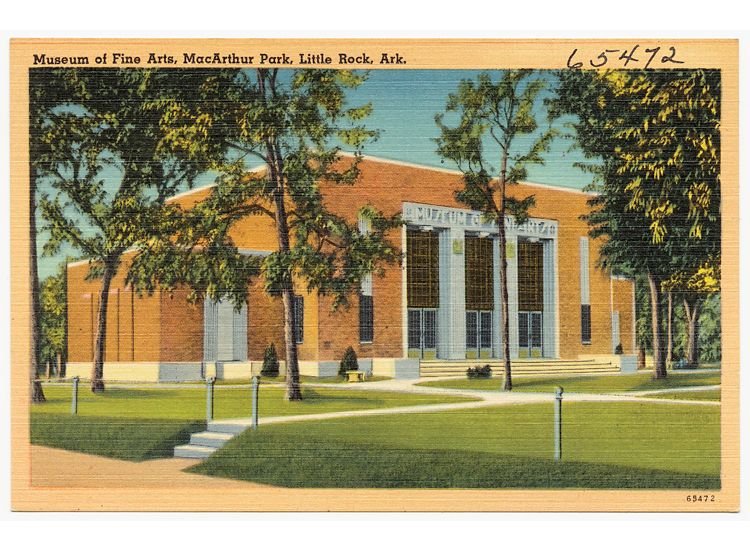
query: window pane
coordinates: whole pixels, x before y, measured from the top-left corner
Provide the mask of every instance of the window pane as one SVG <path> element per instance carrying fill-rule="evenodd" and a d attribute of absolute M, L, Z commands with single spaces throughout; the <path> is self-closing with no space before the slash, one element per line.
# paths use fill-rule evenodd
<path fill-rule="evenodd" d="M 528 348 L 528 313 L 524 312 L 519 313 L 519 347 L 524 348 Z"/>
<path fill-rule="evenodd" d="M 437 322 L 437 312 L 434 310 L 423 310 L 423 327 L 424 349 L 434 349 L 436 346 Z"/>
<path fill-rule="evenodd" d="M 541 242 L 532 242 L 521 239 L 518 243 L 518 291 L 519 309 L 526 311 L 539 311 L 543 310 L 543 246 Z"/>
<path fill-rule="evenodd" d="M 484 311 L 480 313 L 481 319 L 480 342 L 481 348 L 492 348 L 492 313 L 490 312 Z"/>
<path fill-rule="evenodd" d="M 411 349 L 421 349 L 421 310 L 408 310 L 408 347 Z"/>
<path fill-rule="evenodd" d="M 581 305 L 581 321 L 582 343 L 589 344 L 591 341 L 591 312 L 590 305 Z"/>
<path fill-rule="evenodd" d="M 531 346 L 535 348 L 540 348 L 542 345 L 542 321 L 541 323 L 542 315 L 539 313 L 532 313 L 531 316 Z"/>
<path fill-rule="evenodd" d="M 466 308 L 473 310 L 492 310 L 494 306 L 494 286 L 493 243 L 491 239 L 468 236 L 465 239 L 465 270 Z"/>
<path fill-rule="evenodd" d="M 475 349 L 477 346 L 477 311 L 466 311 L 466 345 L 467 349 Z"/>
<path fill-rule="evenodd" d="M 421 308 L 437 308 L 439 304 L 439 257 L 438 238 L 437 233 L 407 230 L 407 295 L 408 307 Z"/>
<path fill-rule="evenodd" d="M 360 295 L 360 342 L 372 342 L 374 334 L 374 316 L 372 296 Z"/>
<path fill-rule="evenodd" d="M 304 297 L 295 295 L 293 298 L 293 331 L 296 343 L 302 343 L 304 340 Z"/>

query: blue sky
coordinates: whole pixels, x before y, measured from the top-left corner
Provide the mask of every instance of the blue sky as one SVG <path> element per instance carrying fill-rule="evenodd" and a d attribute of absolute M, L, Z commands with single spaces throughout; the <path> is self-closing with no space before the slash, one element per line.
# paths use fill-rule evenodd
<path fill-rule="evenodd" d="M 455 91 L 461 79 L 476 77 L 482 71 L 434 70 L 373 70 L 364 84 L 349 95 L 352 105 L 372 102 L 373 112 L 366 122 L 369 128 L 380 129 L 380 138 L 367 146 L 364 154 L 431 166 L 455 169 L 455 165 L 448 161 L 443 162 L 437 153 L 434 138 L 440 134 L 434 120 L 435 115 L 444 111 L 448 94 Z M 583 159 L 579 151 L 571 151 L 569 141 L 557 137 L 546 155 L 544 165 L 530 167 L 528 180 L 562 187 L 581 188 L 590 183 L 592 177 L 574 166 Z M 39 275 L 42 279 L 54 273 L 66 256 L 78 257 L 79 253 L 72 249 L 65 247 L 60 254 L 50 257 L 41 257 L 41 247 L 46 240 L 46 235 L 40 234 L 38 241 L 39 254 Z M 548 126 L 547 115 L 542 99 L 552 93 L 547 89 L 538 102 L 536 112 L 540 130 Z M 550 89 L 554 84 L 554 77 L 549 73 L 540 73 L 540 77 L 547 79 Z M 533 140 L 533 136 L 518 143 L 519 148 L 526 146 Z M 112 186 L 118 183 L 119 173 L 112 172 Z M 210 183 L 212 176 L 202 178 L 205 183 Z M 555 126 L 560 127 L 565 121 L 555 121 Z M 500 72 L 489 71 L 495 77 L 499 77 Z M 40 183 L 40 191 L 45 191 Z"/>

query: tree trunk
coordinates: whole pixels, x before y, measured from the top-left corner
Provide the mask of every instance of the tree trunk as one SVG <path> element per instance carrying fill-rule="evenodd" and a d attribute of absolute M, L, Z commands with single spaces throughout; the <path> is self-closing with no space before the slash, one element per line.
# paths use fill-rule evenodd
<path fill-rule="evenodd" d="M 502 157 L 501 163 L 500 188 L 500 203 L 498 225 L 500 251 L 500 265 L 501 309 L 503 348 L 504 370 L 504 382 L 503 387 L 504 391 L 512 391 L 512 379 L 510 349 L 509 312 L 508 295 L 507 272 L 507 249 L 505 223 L 505 208 L 506 176 L 508 157 L 507 148 Z"/>
<path fill-rule="evenodd" d="M 648 277 L 651 301 L 652 321 L 652 331 L 655 378 L 662 379 L 667 377 L 664 349 L 664 337 L 661 306 L 662 299 L 661 280 L 649 272 Z"/>
<path fill-rule="evenodd" d="M 638 349 L 637 362 L 637 370 L 644 370 L 646 367 L 646 353 L 645 348 L 641 347 Z"/>
<path fill-rule="evenodd" d="M 668 367 L 672 364 L 673 360 L 673 296 L 672 292 L 667 292 L 667 302 L 666 317 L 667 329 L 666 354 L 665 362 Z"/>
<path fill-rule="evenodd" d="M 283 290 L 282 298 L 284 309 L 284 327 L 286 362 L 287 367 L 286 378 L 286 393 L 285 398 L 289 401 L 297 401 L 302 399 L 299 377 L 298 356 L 298 351 L 293 323 L 294 316 L 293 299 L 293 293 L 291 289 Z"/>
<path fill-rule="evenodd" d="M 64 352 L 58 352 L 57 357 L 57 366 L 58 364 L 57 372 L 58 378 L 65 378 L 65 363 L 64 356 L 65 358 Z"/>
<path fill-rule="evenodd" d="M 47 361 L 46 370 L 46 376 L 47 380 L 50 380 L 52 376 L 53 370 L 53 361 L 54 361 L 52 357 L 48 357 Z"/>
<path fill-rule="evenodd" d="M 40 346 L 40 316 L 41 310 L 40 303 L 38 277 L 37 255 L 36 240 L 37 236 L 36 225 L 36 176 L 34 167 L 30 165 L 29 208 L 29 262 L 30 266 L 29 279 L 31 298 L 30 325 L 30 359 L 29 370 L 30 398 L 32 403 L 40 403 L 46 401 L 41 383 L 38 379 L 38 373 Z"/>
<path fill-rule="evenodd" d="M 699 362 L 698 335 L 699 325 L 698 321 L 702 304 L 702 300 L 696 298 L 692 298 L 685 297 L 683 302 L 686 318 L 685 326 L 686 330 L 686 359 L 688 368 L 697 368 Z"/>
<path fill-rule="evenodd" d="M 107 316 L 109 292 L 112 280 L 116 272 L 115 262 L 108 260 L 105 265 L 97 318 L 97 328 L 93 362 L 91 374 L 91 391 L 94 393 L 99 393 L 104 391 L 103 374 L 103 365 L 105 353 L 107 321 Z"/>
<path fill-rule="evenodd" d="M 289 266 L 284 266 L 287 271 L 284 277 L 282 292 L 282 297 L 284 313 L 284 332 L 286 359 L 286 401 L 298 401 L 302 399 L 299 377 L 298 350 L 294 329 L 293 278 Z M 267 164 L 271 181 L 274 185 L 275 224 L 277 229 L 278 251 L 286 262 L 290 249 L 290 243 L 288 219 L 286 210 L 284 177 L 283 172 L 283 163 L 274 139 L 266 138 Z M 265 78 L 269 74 L 260 68 L 257 72 L 261 99 L 265 102 L 266 86 Z M 275 81 L 273 75 L 270 81 L 271 93 L 275 93 L 274 87 Z"/>

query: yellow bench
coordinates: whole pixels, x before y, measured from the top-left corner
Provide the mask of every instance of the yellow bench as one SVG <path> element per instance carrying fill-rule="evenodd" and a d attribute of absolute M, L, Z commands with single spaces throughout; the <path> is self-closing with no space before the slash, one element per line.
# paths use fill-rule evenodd
<path fill-rule="evenodd" d="M 346 371 L 347 378 L 347 382 L 359 382 L 365 380 L 365 372 L 357 370 L 350 371 Z"/>

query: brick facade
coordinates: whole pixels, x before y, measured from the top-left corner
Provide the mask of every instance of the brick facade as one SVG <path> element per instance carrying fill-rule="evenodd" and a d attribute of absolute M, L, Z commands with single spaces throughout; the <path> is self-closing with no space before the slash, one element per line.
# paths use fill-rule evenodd
<path fill-rule="evenodd" d="M 592 331 L 590 344 L 581 343 L 579 238 L 587 235 L 588 226 L 579 217 L 588 210 L 586 193 L 535 184 L 520 184 L 510 188 L 510 194 L 521 197 L 533 194 L 537 200 L 530 216 L 558 221 L 558 259 L 559 349 L 561 358 L 575 358 L 580 354 L 609 354 L 612 350 L 611 309 L 619 311 L 621 343 L 626 354 L 633 353 L 633 285 L 631 281 L 612 280 L 609 273 L 596 268 L 599 243 L 591 240 L 589 268 Z M 106 362 L 200 362 L 203 358 L 203 306 L 188 303 L 186 291 L 137 297 L 124 284 L 126 260 L 112 284 L 109 305 Z M 360 357 L 403 357 L 402 267 L 392 264 L 382 276 L 373 278 L 374 336 L 372 344 L 359 344 L 358 296 L 351 297 L 351 307 L 333 311 L 330 297 L 321 297 L 299 290 L 305 301 L 304 342 L 298 347 L 301 361 L 328 361 L 340 359 L 346 347 L 352 345 Z M 404 201 L 463 209 L 454 198 L 454 192 L 462 186 L 462 176 L 455 172 L 368 158 L 362 162 L 360 178 L 354 187 L 322 183 L 321 188 L 327 208 L 355 223 L 360 206 L 370 203 L 387 215 L 401 213 Z M 92 361 L 93 339 L 101 280 L 85 281 L 88 264 L 79 262 L 68 266 L 69 361 L 74 362 Z M 267 345 L 274 341 L 280 358 L 284 359 L 282 301 L 265 295 L 262 280 L 250 281 L 248 311 L 248 360 L 260 360 Z M 238 247 L 252 251 L 273 251 L 276 245 L 276 235 L 271 220 L 258 216 L 250 216 L 237 223 L 231 234 Z M 210 187 L 174 197 L 173 202 L 188 208 L 209 194 Z M 393 242 L 401 247 L 401 229 L 392 231 Z"/>

